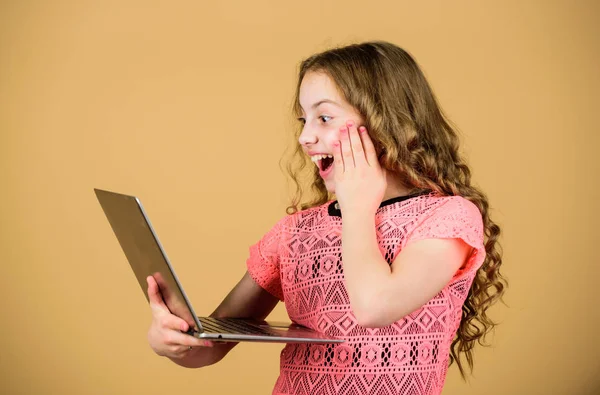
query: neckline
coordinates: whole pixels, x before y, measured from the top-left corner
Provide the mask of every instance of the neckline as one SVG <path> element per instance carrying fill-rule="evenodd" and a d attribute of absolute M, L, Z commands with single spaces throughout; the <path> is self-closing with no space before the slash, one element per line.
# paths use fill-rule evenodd
<path fill-rule="evenodd" d="M 410 194 L 409 195 L 399 196 L 387 199 L 381 202 L 379 206 L 377 211 L 386 206 L 413 198 L 431 193 L 431 191 L 427 190 Z M 333 200 L 328 206 L 328 214 L 331 216 L 342 217 L 341 211 L 339 208 L 337 200 Z"/>

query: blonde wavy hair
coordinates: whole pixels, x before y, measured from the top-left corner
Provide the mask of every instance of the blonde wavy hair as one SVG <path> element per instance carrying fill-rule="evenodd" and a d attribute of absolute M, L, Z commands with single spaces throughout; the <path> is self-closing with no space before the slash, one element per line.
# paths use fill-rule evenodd
<path fill-rule="evenodd" d="M 293 110 L 295 117 L 300 117 L 302 112 L 299 102 L 300 85 L 307 72 L 323 72 L 334 81 L 343 97 L 362 115 L 383 167 L 401 178 L 403 182 L 412 192 L 433 191 L 445 196 L 459 195 L 474 203 L 479 209 L 483 218 L 486 258 L 477 273 L 462 310 L 462 317 L 457 334 L 451 345 L 450 366 L 456 361 L 463 379 L 466 375 L 461 356 L 465 357 L 471 372 L 473 368 L 473 350 L 476 343 L 487 345 L 485 338 L 497 324 L 487 315 L 487 310 L 496 302 L 502 298 L 507 282 L 500 272 L 502 251 L 498 243 L 501 228 L 490 219 L 488 201 L 484 193 L 471 183 L 471 171 L 459 152 L 458 134 L 442 111 L 422 71 L 409 53 L 394 44 L 380 41 L 373 41 L 331 49 L 314 55 L 304 60 L 300 65 Z M 289 214 L 323 204 L 332 199 L 316 167 L 307 175 L 302 176 L 308 160 L 300 145 L 297 144 L 285 168 L 296 186 L 291 204 L 285 211 Z M 306 181 L 312 188 L 311 199 L 303 204 L 303 185 Z M 296 143 L 303 128 L 300 124 L 294 136 Z"/>

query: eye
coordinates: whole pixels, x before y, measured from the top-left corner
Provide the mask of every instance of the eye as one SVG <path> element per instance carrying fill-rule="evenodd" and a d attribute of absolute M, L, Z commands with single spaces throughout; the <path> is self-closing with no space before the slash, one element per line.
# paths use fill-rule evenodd
<path fill-rule="evenodd" d="M 320 119 L 322 123 L 326 123 L 330 121 L 332 118 L 332 117 L 324 115 L 320 116 L 317 118 Z M 302 117 L 297 118 L 297 120 L 303 125 L 307 124 L 306 123 L 306 119 Z"/>

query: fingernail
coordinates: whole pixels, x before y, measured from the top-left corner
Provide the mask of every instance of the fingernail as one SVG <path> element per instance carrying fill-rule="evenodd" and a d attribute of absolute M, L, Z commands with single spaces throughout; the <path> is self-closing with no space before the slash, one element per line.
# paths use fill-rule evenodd
<path fill-rule="evenodd" d="M 347 121 L 347 126 L 350 127 L 352 127 L 354 125 L 353 121 L 349 121 L 348 123 Z"/>
<path fill-rule="evenodd" d="M 361 126 L 359 129 L 361 132 L 366 132 L 366 128 Z"/>
<path fill-rule="evenodd" d="M 347 131 L 348 130 L 344 127 L 340 129 L 341 133 L 346 133 Z"/>

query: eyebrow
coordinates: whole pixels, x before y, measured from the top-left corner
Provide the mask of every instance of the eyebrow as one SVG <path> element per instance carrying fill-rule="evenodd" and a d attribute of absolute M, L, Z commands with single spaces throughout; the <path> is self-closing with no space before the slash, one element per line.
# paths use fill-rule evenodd
<path fill-rule="evenodd" d="M 332 100 L 328 99 L 323 99 L 313 104 L 311 107 L 313 109 L 317 108 L 320 105 L 325 103 L 329 103 L 335 105 L 339 107 L 341 107 L 342 106 L 338 103 Z M 303 110 L 302 106 L 301 107 Z"/>

